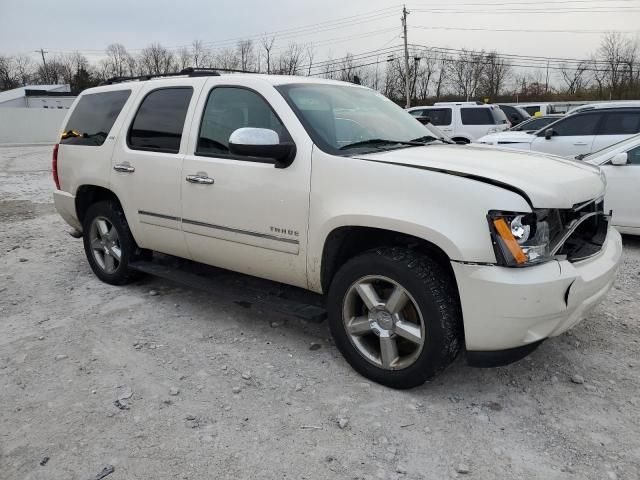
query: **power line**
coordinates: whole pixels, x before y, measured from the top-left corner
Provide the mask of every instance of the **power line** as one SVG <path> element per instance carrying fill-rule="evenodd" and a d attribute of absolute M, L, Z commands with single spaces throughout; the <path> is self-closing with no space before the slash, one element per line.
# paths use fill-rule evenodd
<path fill-rule="evenodd" d="M 638 0 L 549 0 L 545 1 L 536 1 L 535 6 L 543 4 L 551 4 L 555 6 L 557 5 L 568 4 L 603 3 L 607 4 L 608 8 L 612 6 L 611 3 L 615 3 L 638 2 Z M 509 5 L 521 6 L 530 8 L 529 5 L 518 2 L 498 2 L 486 3 L 482 2 L 472 3 L 460 3 L 448 2 L 448 6 L 454 7 L 465 6 L 494 6 L 503 7 Z M 595 5 L 592 5 L 592 7 L 599 8 Z M 424 4 L 418 4 L 425 6 Z"/>
<path fill-rule="evenodd" d="M 435 9 L 413 9 L 413 11 L 421 13 L 442 14 L 474 14 L 478 15 L 485 14 L 495 15 L 502 14 L 516 14 L 520 13 L 529 14 L 555 14 L 578 13 L 630 13 L 639 12 L 640 8 L 634 6 L 630 7 L 619 7 L 615 9 L 608 7 L 592 7 L 580 9 L 576 8 L 556 9 L 546 8 L 548 9 L 508 9 L 494 10 L 490 11 L 486 9 L 484 10 L 467 10 Z"/>
<path fill-rule="evenodd" d="M 443 27 L 421 26 L 413 26 L 409 28 L 414 28 L 424 30 L 440 30 L 463 31 L 478 31 L 501 32 L 515 32 L 538 33 L 560 33 L 583 34 L 596 34 L 619 33 L 626 33 L 624 34 L 636 33 L 636 31 L 630 30 L 569 30 L 565 29 L 559 30 L 537 29 L 523 29 L 521 28 L 515 29 L 468 27 Z"/>

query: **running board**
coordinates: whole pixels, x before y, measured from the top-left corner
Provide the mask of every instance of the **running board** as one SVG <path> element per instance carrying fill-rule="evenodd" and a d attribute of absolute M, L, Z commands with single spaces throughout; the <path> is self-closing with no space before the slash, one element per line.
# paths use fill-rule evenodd
<path fill-rule="evenodd" d="M 319 323 L 326 319 L 327 314 L 322 296 L 302 289 L 225 270 L 154 252 L 152 261 L 137 261 L 130 264 L 132 269 L 196 289 L 208 292 L 231 299 L 236 304 L 246 308 L 256 307 L 290 316 L 296 317 L 314 323 Z"/>

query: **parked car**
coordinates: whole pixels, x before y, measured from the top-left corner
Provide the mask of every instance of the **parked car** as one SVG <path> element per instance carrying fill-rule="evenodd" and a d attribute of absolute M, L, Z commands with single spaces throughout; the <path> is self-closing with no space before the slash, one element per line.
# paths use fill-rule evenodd
<path fill-rule="evenodd" d="M 574 107 L 569 110 L 567 114 L 572 114 L 588 110 L 592 110 L 598 108 L 626 108 L 635 107 L 640 108 L 640 101 L 635 101 L 632 100 L 628 101 L 624 101 L 602 102 L 590 103 Z"/>
<path fill-rule="evenodd" d="M 513 127 L 527 120 L 531 119 L 531 115 L 527 111 L 520 107 L 511 105 L 498 104 L 499 108 L 504 112 L 512 127 Z"/>
<path fill-rule="evenodd" d="M 585 156 L 579 156 L 578 159 L 600 167 L 606 175 L 607 181 L 607 191 L 605 199 L 605 211 L 613 211 L 612 224 L 623 233 L 634 235 L 640 235 L 640 134 L 610 146 L 601 150 Z"/>
<path fill-rule="evenodd" d="M 54 203 L 59 214 L 82 235 L 88 262 L 95 274 L 106 283 L 123 286 L 134 278 L 133 262 L 148 262 L 155 251 L 311 290 L 326 297 L 330 329 L 338 349 L 356 370 L 372 380 L 398 389 L 416 386 L 442 371 L 465 347 L 469 363 L 487 366 L 512 362 L 534 350 L 544 339 L 561 334 L 581 320 L 612 286 L 622 249 L 620 234 L 609 227 L 601 200 L 606 185 L 596 166 L 485 147 L 449 145 L 380 93 L 354 84 L 301 77 L 234 74 L 222 76 L 189 70 L 182 76 L 115 83 L 82 91 L 66 117 L 63 136 L 53 153 Z"/>
<path fill-rule="evenodd" d="M 594 106 L 594 108 L 567 115 L 533 134 L 508 132 L 488 136 L 478 139 L 479 143 L 494 145 L 499 145 L 520 150 L 528 150 L 553 154 L 561 156 L 573 156 L 591 153 L 630 137 L 640 132 L 640 107 L 626 107 L 608 108 L 604 106 Z"/>
<path fill-rule="evenodd" d="M 407 110 L 414 117 L 429 117 L 432 124 L 438 127 L 449 137 L 458 143 L 469 143 L 475 139 L 490 133 L 499 132 L 508 129 L 510 125 L 504 113 L 497 105 L 481 104 L 474 102 L 439 102 L 431 106 L 414 107 Z"/>
<path fill-rule="evenodd" d="M 551 114 L 549 115 L 533 117 L 511 128 L 509 131 L 514 132 L 521 132 L 532 133 L 538 131 L 565 116 L 561 114 Z"/>

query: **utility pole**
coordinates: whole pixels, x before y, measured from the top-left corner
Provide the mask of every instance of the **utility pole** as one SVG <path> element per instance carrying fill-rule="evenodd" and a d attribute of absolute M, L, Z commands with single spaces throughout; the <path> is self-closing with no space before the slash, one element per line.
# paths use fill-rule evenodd
<path fill-rule="evenodd" d="M 410 83 L 409 60 L 408 48 L 407 27 L 407 16 L 410 12 L 406 8 L 406 6 L 403 6 L 402 17 L 402 22 L 404 37 L 404 44 L 405 66 L 405 79 L 406 101 L 406 108 L 410 108 Z"/>
<path fill-rule="evenodd" d="M 49 81 L 48 72 L 46 64 L 45 56 L 46 55 L 44 54 L 49 52 L 45 51 L 41 48 L 40 50 L 36 50 L 35 53 L 40 53 L 42 57 L 43 65 L 43 70 L 45 78 L 45 81 L 48 85 Z"/>

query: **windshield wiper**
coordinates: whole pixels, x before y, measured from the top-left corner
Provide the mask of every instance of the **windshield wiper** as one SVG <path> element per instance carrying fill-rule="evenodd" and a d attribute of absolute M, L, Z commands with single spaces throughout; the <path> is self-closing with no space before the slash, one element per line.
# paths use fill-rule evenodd
<path fill-rule="evenodd" d="M 438 138 L 431 136 L 424 136 L 411 140 L 411 142 L 419 142 L 423 145 L 434 141 L 440 141 L 444 143 L 451 144 L 455 144 L 455 142 L 451 141 L 448 140 L 443 137 Z"/>
<path fill-rule="evenodd" d="M 342 150 L 346 150 L 346 149 L 362 147 L 373 146 L 373 147 L 387 145 L 394 145 L 401 144 L 399 145 L 421 146 L 425 144 L 423 142 L 411 141 L 393 140 L 377 138 L 366 140 L 345 145 L 339 148 Z"/>

